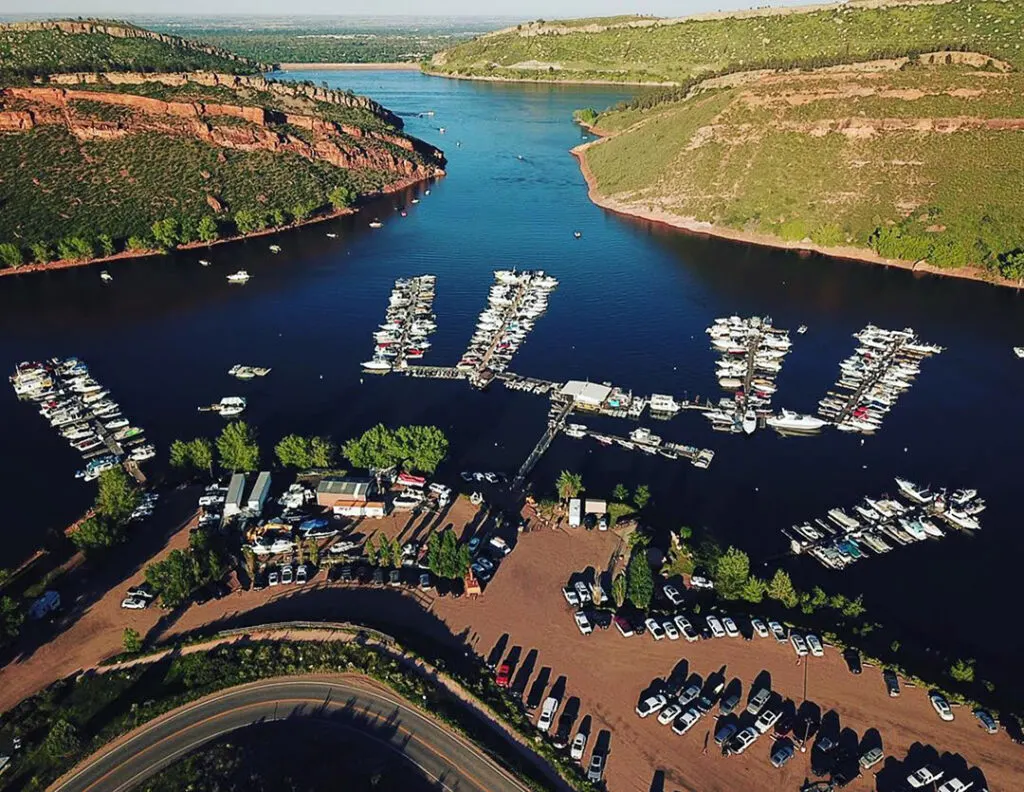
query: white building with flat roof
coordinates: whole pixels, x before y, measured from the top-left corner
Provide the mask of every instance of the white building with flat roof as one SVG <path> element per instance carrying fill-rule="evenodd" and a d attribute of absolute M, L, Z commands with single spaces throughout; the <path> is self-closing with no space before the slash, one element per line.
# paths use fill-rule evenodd
<path fill-rule="evenodd" d="M 571 398 L 575 404 L 582 407 L 597 408 L 603 404 L 611 393 L 612 389 L 608 386 L 590 382 L 570 380 L 560 390 L 561 395 Z"/>

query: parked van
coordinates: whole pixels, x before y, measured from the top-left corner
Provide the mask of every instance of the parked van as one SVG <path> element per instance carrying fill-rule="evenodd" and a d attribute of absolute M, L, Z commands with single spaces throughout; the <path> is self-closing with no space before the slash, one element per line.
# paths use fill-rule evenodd
<path fill-rule="evenodd" d="M 559 705 L 559 701 L 554 697 L 550 696 L 544 701 L 540 716 L 537 723 L 537 728 L 543 733 L 547 733 L 552 725 L 555 714 Z"/>

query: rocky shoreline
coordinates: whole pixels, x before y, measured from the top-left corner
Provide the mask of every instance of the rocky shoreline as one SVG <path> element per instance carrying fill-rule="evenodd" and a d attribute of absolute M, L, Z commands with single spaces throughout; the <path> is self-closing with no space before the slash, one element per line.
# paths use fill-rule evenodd
<path fill-rule="evenodd" d="M 616 214 L 667 226 L 689 234 L 713 237 L 762 246 L 804 253 L 815 253 L 834 258 L 904 269 L 915 273 L 970 280 L 998 286 L 1020 289 L 1024 283 L 1004 278 L 980 267 L 968 267 L 956 269 L 943 269 L 924 262 L 884 258 L 869 249 L 855 246 L 824 246 L 808 241 L 791 242 L 772 235 L 734 229 L 626 202 L 605 196 L 599 192 L 596 180 L 586 160 L 586 151 L 613 136 L 595 127 L 580 122 L 580 126 L 600 138 L 573 148 L 571 152 L 578 162 L 588 187 L 588 196 L 592 203 Z"/>

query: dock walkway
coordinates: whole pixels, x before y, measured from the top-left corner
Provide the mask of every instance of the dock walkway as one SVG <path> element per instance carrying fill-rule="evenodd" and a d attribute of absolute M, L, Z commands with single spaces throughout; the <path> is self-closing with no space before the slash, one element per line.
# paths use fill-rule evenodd
<path fill-rule="evenodd" d="M 573 403 L 570 401 L 561 406 L 559 410 L 549 421 L 548 426 L 538 442 L 520 468 L 513 481 L 512 486 L 513 493 L 521 490 L 526 478 L 536 464 L 546 451 L 555 437 L 563 428 L 566 420 L 573 410 Z"/>

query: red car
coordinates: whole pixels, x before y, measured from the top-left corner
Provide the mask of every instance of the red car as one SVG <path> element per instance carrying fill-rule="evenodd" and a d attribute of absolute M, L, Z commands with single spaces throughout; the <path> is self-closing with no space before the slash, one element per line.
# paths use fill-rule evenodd
<path fill-rule="evenodd" d="M 498 669 L 496 675 L 496 684 L 502 688 L 506 688 L 510 685 L 511 668 L 509 663 L 503 663 Z"/>

